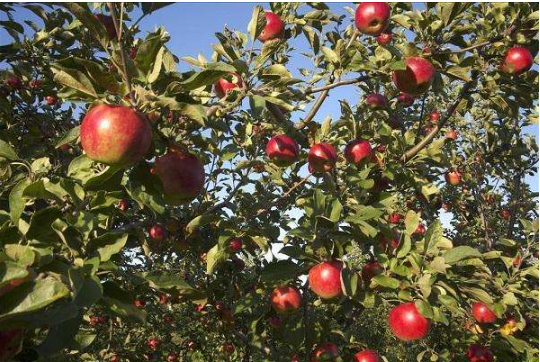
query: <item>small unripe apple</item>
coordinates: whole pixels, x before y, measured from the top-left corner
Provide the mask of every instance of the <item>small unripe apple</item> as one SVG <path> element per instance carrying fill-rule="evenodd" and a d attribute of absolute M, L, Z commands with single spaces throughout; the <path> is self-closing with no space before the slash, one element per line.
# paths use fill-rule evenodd
<path fill-rule="evenodd" d="M 441 116 L 439 112 L 436 110 L 435 110 L 430 113 L 430 118 L 431 122 L 436 123 L 440 120 Z"/>
<path fill-rule="evenodd" d="M 456 131 L 454 130 L 448 130 L 445 135 L 446 139 L 451 140 L 456 140 L 458 137 L 458 135 Z"/>
<path fill-rule="evenodd" d="M 118 203 L 118 209 L 123 212 L 127 211 L 127 210 L 129 207 L 129 201 L 126 199 L 121 199 Z"/>
<path fill-rule="evenodd" d="M 403 215 L 402 215 L 398 213 L 392 213 L 389 217 L 388 222 L 394 224 L 399 224 L 403 218 Z"/>
<path fill-rule="evenodd" d="M 393 308 L 388 315 L 388 319 L 390 327 L 395 336 L 401 340 L 406 341 L 411 341 L 421 339 L 428 335 L 430 328 L 430 321 L 419 313 L 414 302 L 410 302 L 401 304 Z"/>
<path fill-rule="evenodd" d="M 178 362 L 179 358 L 178 354 L 177 354 L 173 352 L 172 352 L 168 354 L 167 358 L 167 362 Z"/>
<path fill-rule="evenodd" d="M 112 17 L 110 16 L 98 13 L 99 14 L 94 14 L 94 16 L 98 21 L 102 23 L 106 30 L 108 38 L 111 40 L 116 38 L 117 36 L 116 30 Z"/>
<path fill-rule="evenodd" d="M 229 247 L 233 252 L 237 252 L 241 250 L 243 245 L 242 240 L 241 238 L 232 238 L 229 243 Z"/>
<path fill-rule="evenodd" d="M 494 360 L 494 356 L 491 350 L 488 348 L 478 344 L 472 344 L 468 349 L 466 355 L 469 361 L 470 362 L 493 362 Z"/>
<path fill-rule="evenodd" d="M 419 95 L 426 92 L 430 87 L 435 75 L 435 71 L 431 63 L 426 59 L 419 57 L 409 57 L 405 59 L 406 70 L 396 70 L 393 74 L 393 81 L 395 85 L 401 92 L 408 93 L 412 95 Z"/>
<path fill-rule="evenodd" d="M 369 161 L 373 155 L 373 151 L 370 143 L 366 140 L 359 138 L 350 142 L 349 142 L 345 148 L 344 153 L 345 159 L 350 163 L 358 165 L 366 161 Z"/>
<path fill-rule="evenodd" d="M 404 107 L 408 107 L 413 105 L 414 103 L 414 97 L 411 95 L 407 93 L 401 92 L 398 96 L 397 98 L 399 103 Z"/>
<path fill-rule="evenodd" d="M 288 286 L 280 286 L 274 289 L 270 295 L 270 302 L 273 308 L 277 313 L 281 314 L 285 314 L 296 311 L 301 305 L 302 297 L 299 291 L 296 287 L 287 285 Z"/>
<path fill-rule="evenodd" d="M 519 46 L 515 46 L 508 50 L 504 58 L 502 66 L 502 70 L 508 73 L 518 75 L 529 70 L 532 66 L 534 60 L 532 54 L 527 48 Z"/>
<path fill-rule="evenodd" d="M 339 357 L 339 352 L 338 348 L 335 344 L 330 342 L 326 342 L 317 346 L 317 348 L 313 351 L 312 356 L 310 362 L 316 362 L 331 361 Z"/>
<path fill-rule="evenodd" d="M 445 178 L 448 184 L 449 183 L 451 185 L 457 185 L 461 182 L 462 176 L 460 172 L 456 170 L 454 171 L 450 171 L 446 173 Z"/>
<path fill-rule="evenodd" d="M 321 263 L 314 266 L 309 270 L 308 281 L 310 287 L 313 292 L 323 299 L 332 299 L 342 295 L 341 280 L 341 271 L 343 267 L 342 262 L 334 260 Z"/>
<path fill-rule="evenodd" d="M 8 75 L 4 82 L 7 86 L 13 89 L 18 89 L 22 88 L 23 84 L 22 80 L 18 76 L 11 74 L 12 75 Z"/>
<path fill-rule="evenodd" d="M 232 73 L 218 80 L 218 81 L 214 86 L 214 91 L 219 98 L 223 98 L 230 92 L 234 89 L 238 89 L 243 87 L 243 81 L 240 75 L 236 73 Z"/>
<path fill-rule="evenodd" d="M 355 13 L 355 25 L 360 32 L 367 35 L 376 36 L 380 35 L 389 25 L 391 10 L 387 2 L 365 2 L 359 4 Z"/>
<path fill-rule="evenodd" d="M 181 204 L 189 202 L 198 196 L 201 192 L 204 186 L 205 178 L 204 166 L 198 157 L 179 147 L 175 146 L 170 146 L 166 154 L 156 158 L 154 172 L 158 176 L 162 183 L 165 194 L 172 205 Z"/>
<path fill-rule="evenodd" d="M 486 324 L 490 324 L 495 322 L 497 318 L 496 314 L 490 309 L 487 306 L 487 305 L 482 302 L 475 302 L 472 307 L 471 311 L 473 316 L 476 320 L 477 322 Z"/>
<path fill-rule="evenodd" d="M 368 94 L 365 98 L 365 102 L 373 108 L 382 108 L 387 106 L 387 101 L 385 97 L 381 94 L 375 93 L 371 93 L 373 94 Z"/>
<path fill-rule="evenodd" d="M 393 35 L 390 33 L 383 33 L 378 36 L 377 36 L 376 40 L 379 45 L 384 45 L 388 44 L 392 41 Z"/>
<path fill-rule="evenodd" d="M 291 138 L 285 135 L 278 135 L 271 138 L 268 142 L 266 148 L 266 154 L 276 165 L 281 166 L 287 166 L 297 161 L 299 153 L 299 147 L 297 142 Z"/>
<path fill-rule="evenodd" d="M 153 337 L 148 340 L 147 344 L 149 348 L 154 350 L 158 349 L 161 344 L 161 340 L 157 338 Z"/>
<path fill-rule="evenodd" d="M 149 234 L 151 239 L 158 241 L 164 240 L 167 236 L 167 232 L 165 228 L 161 225 L 157 224 L 152 226 L 149 230 Z"/>
<path fill-rule="evenodd" d="M 362 272 L 361 272 L 363 280 L 367 282 L 371 281 L 372 278 L 383 273 L 385 271 L 384 270 L 381 264 L 377 261 L 371 261 L 362 267 Z"/>
<path fill-rule="evenodd" d="M 258 41 L 264 42 L 275 39 L 283 39 L 284 35 L 285 25 L 284 23 L 278 15 L 270 11 L 265 11 L 266 26 L 263 29 L 258 37 Z"/>
<path fill-rule="evenodd" d="M 376 351 L 372 350 L 364 350 L 364 351 L 356 353 L 353 358 L 353 362 L 379 362 L 381 361 Z"/>
<path fill-rule="evenodd" d="M 327 143 L 319 143 L 313 145 L 310 149 L 308 155 L 308 162 L 313 172 L 318 173 L 331 171 L 334 167 L 337 160 L 337 154 L 335 148 L 331 144 Z"/>
<path fill-rule="evenodd" d="M 149 150 L 152 142 L 152 133 L 149 122 L 144 115 L 133 109 L 125 106 L 117 106 L 104 104 L 100 104 L 91 108 L 82 121 L 80 133 L 81 145 L 86 154 L 90 159 L 110 165 L 123 166 L 130 166 L 142 160 Z"/>
<path fill-rule="evenodd" d="M 281 317 L 276 315 L 272 315 L 268 320 L 269 325 L 273 328 L 279 328 L 282 326 L 283 322 Z"/>

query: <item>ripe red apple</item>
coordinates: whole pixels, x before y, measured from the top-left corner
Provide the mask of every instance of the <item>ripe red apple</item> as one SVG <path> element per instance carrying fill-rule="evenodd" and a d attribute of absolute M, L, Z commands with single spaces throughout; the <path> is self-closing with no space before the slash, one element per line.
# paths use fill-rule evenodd
<path fill-rule="evenodd" d="M 339 356 L 339 352 L 338 348 L 335 344 L 330 342 L 326 342 L 317 346 L 317 348 L 313 351 L 310 362 L 315 362 L 332 361 Z"/>
<path fill-rule="evenodd" d="M 379 45 L 385 45 L 391 42 L 393 37 L 394 36 L 390 33 L 383 33 L 378 36 L 377 36 L 376 40 Z"/>
<path fill-rule="evenodd" d="M 240 271 L 244 270 L 245 266 L 245 262 L 243 260 L 236 258 L 234 259 L 232 259 L 233 267 L 234 265 L 235 270 L 240 272 Z"/>
<path fill-rule="evenodd" d="M 258 37 L 258 41 L 264 42 L 275 39 L 283 39 L 284 35 L 285 25 L 284 23 L 278 15 L 270 11 L 265 11 L 266 25 L 263 29 Z"/>
<path fill-rule="evenodd" d="M 366 140 L 359 138 L 352 141 L 347 144 L 344 151 L 344 155 L 346 159 L 349 163 L 352 163 L 357 165 L 370 160 L 373 155 L 373 151 L 370 143 Z"/>
<path fill-rule="evenodd" d="M 129 201 L 126 199 L 121 199 L 118 203 L 118 207 L 120 211 L 125 212 L 129 207 Z"/>
<path fill-rule="evenodd" d="M 10 75 L 8 75 L 4 82 L 5 84 L 13 89 L 18 89 L 22 88 L 23 84 L 22 80 L 17 76 L 12 74 Z"/>
<path fill-rule="evenodd" d="M 13 357 L 19 353 L 21 345 L 23 338 L 23 330 L 19 329 L 8 329 L 0 331 L 0 361 L 11 361 Z"/>
<path fill-rule="evenodd" d="M 412 233 L 415 235 L 420 235 L 420 236 L 425 234 L 426 228 L 423 223 L 419 223 L 414 232 Z"/>
<path fill-rule="evenodd" d="M 501 209 L 500 216 L 504 219 L 509 219 L 511 215 L 511 212 L 507 209 L 503 209 L 502 211 Z"/>
<path fill-rule="evenodd" d="M 135 299 L 133 303 L 137 308 L 141 308 L 145 306 L 146 302 L 144 300 L 140 299 L 136 298 L 138 299 Z"/>
<path fill-rule="evenodd" d="M 273 328 L 277 328 L 276 329 L 281 327 L 283 322 L 281 317 L 276 315 L 272 315 L 268 320 L 269 325 Z"/>
<path fill-rule="evenodd" d="M 230 92 L 234 89 L 238 89 L 243 87 L 243 81 L 240 75 L 236 73 L 231 73 L 226 76 L 218 80 L 218 81 L 214 86 L 214 91 L 219 98 L 223 98 Z"/>
<path fill-rule="evenodd" d="M 228 342 L 229 343 L 225 343 L 222 347 L 223 352 L 230 354 L 234 353 L 235 349 L 235 347 L 232 343 Z"/>
<path fill-rule="evenodd" d="M 388 319 L 390 327 L 395 336 L 401 340 L 406 341 L 418 340 L 426 337 L 430 329 L 430 321 L 419 313 L 414 302 L 409 302 L 407 303 L 401 304 L 393 308 L 388 315 Z"/>
<path fill-rule="evenodd" d="M 385 97 L 381 94 L 375 93 L 371 93 L 373 94 L 368 94 L 365 98 L 366 103 L 372 107 L 373 108 L 382 108 L 387 106 L 387 101 Z"/>
<path fill-rule="evenodd" d="M 522 259 L 520 255 L 517 255 L 514 259 L 512 263 L 512 266 L 517 268 L 518 267 L 521 265 L 522 261 Z"/>
<path fill-rule="evenodd" d="M 163 305 L 167 303 L 169 299 L 168 295 L 165 293 L 160 293 L 159 300 L 159 304 Z"/>
<path fill-rule="evenodd" d="M 237 252 L 241 250 L 243 245 L 242 240 L 241 238 L 234 238 L 229 241 L 229 247 L 233 252 Z"/>
<path fill-rule="evenodd" d="M 379 362 L 381 361 L 376 351 L 372 350 L 365 350 L 355 354 L 352 362 Z"/>
<path fill-rule="evenodd" d="M 101 324 L 105 324 L 107 322 L 108 318 L 108 317 L 103 315 L 99 315 L 98 318 L 98 323 Z"/>
<path fill-rule="evenodd" d="M 331 144 L 327 143 L 319 143 L 311 146 L 308 155 L 308 163 L 311 168 L 312 172 L 318 173 L 331 171 L 334 167 L 337 160 L 337 154 L 335 148 Z"/>
<path fill-rule="evenodd" d="M 385 271 L 384 270 L 381 264 L 377 261 L 371 261 L 363 266 L 362 268 L 362 272 L 361 272 L 363 280 L 367 283 L 374 277 L 383 273 Z"/>
<path fill-rule="evenodd" d="M 403 107 L 408 107 L 413 105 L 414 103 L 414 97 L 411 95 L 410 94 L 401 92 L 397 97 L 399 104 L 400 102 Z"/>
<path fill-rule="evenodd" d="M 174 319 L 172 315 L 165 315 L 163 318 L 163 322 L 167 324 L 169 324 L 173 323 Z"/>
<path fill-rule="evenodd" d="M 502 65 L 502 70 L 508 73 L 518 75 L 530 69 L 532 65 L 534 60 L 532 54 L 527 48 L 519 46 L 515 46 L 508 50 L 504 58 Z"/>
<path fill-rule="evenodd" d="M 93 315 L 89 317 L 89 324 L 92 326 L 96 326 L 100 323 L 99 322 L 98 316 Z"/>
<path fill-rule="evenodd" d="M 194 350 L 198 344 L 194 341 L 191 340 L 187 342 L 187 346 L 189 350 Z"/>
<path fill-rule="evenodd" d="M 440 119 L 441 115 L 440 114 L 437 110 L 435 110 L 430 113 L 430 119 L 432 122 L 433 123 L 437 123 Z"/>
<path fill-rule="evenodd" d="M 293 354 L 295 355 L 291 356 L 290 362 L 300 362 L 300 358 L 297 354 Z"/>
<path fill-rule="evenodd" d="M 276 165 L 281 166 L 287 166 L 297 161 L 299 153 L 299 147 L 297 142 L 291 138 L 285 135 L 278 135 L 271 138 L 268 142 L 266 148 L 266 154 Z"/>
<path fill-rule="evenodd" d="M 388 238 L 383 234 L 381 234 L 379 240 L 380 245 L 384 250 L 388 246 L 392 249 L 397 249 L 400 243 L 400 238 L 401 240 L 400 234 L 395 230 L 393 230 L 393 235 L 392 239 L 388 240 Z"/>
<path fill-rule="evenodd" d="M 82 148 L 90 159 L 107 164 L 122 166 L 129 166 L 140 161 L 149 150 L 152 142 L 152 132 L 148 121 L 144 115 L 128 107 L 103 104 L 99 104 L 91 108 L 84 118 L 81 125 L 80 135 Z"/>
<path fill-rule="evenodd" d="M 160 241 L 165 239 L 167 236 L 167 230 L 162 225 L 158 224 L 157 224 L 150 227 L 149 232 L 150 238 L 156 241 Z"/>
<path fill-rule="evenodd" d="M 177 353 L 172 352 L 168 354 L 167 358 L 167 362 L 175 362 L 179 361 L 179 357 Z"/>
<path fill-rule="evenodd" d="M 451 171 L 447 172 L 445 176 L 446 182 L 450 184 L 451 185 L 457 185 L 461 182 L 462 176 L 460 172 L 456 170 L 455 171 Z"/>
<path fill-rule="evenodd" d="M 409 57 L 405 59 L 406 70 L 396 70 L 393 74 L 393 81 L 396 87 L 402 92 L 408 93 L 412 95 L 419 95 L 427 91 L 430 87 L 435 75 L 435 71 L 431 63 L 426 59 L 419 57 Z"/>
<path fill-rule="evenodd" d="M 445 135 L 446 139 L 452 140 L 456 140 L 458 137 L 458 135 L 456 131 L 454 130 L 448 130 Z"/>
<path fill-rule="evenodd" d="M 480 323 L 490 324 L 495 322 L 497 318 L 497 317 L 493 311 L 487 307 L 487 305 L 482 302 L 475 302 L 472 307 L 472 314 L 476 321 Z"/>
<path fill-rule="evenodd" d="M 58 100 L 58 98 L 54 95 L 46 95 L 44 99 L 47 104 L 52 106 L 53 105 L 57 104 Z"/>
<path fill-rule="evenodd" d="M 43 80 L 41 79 L 34 79 L 29 82 L 29 86 L 32 88 L 36 88 L 40 87 L 43 83 Z"/>
<path fill-rule="evenodd" d="M 109 360 L 109 362 L 120 362 L 121 360 L 121 358 L 117 355 L 112 355 Z"/>
<path fill-rule="evenodd" d="M 442 209 L 446 211 L 449 211 L 451 209 L 451 205 L 449 203 L 445 203 L 443 202 L 441 206 Z"/>
<path fill-rule="evenodd" d="M 402 215 L 398 213 L 392 213 L 389 217 L 388 222 L 394 224 L 399 224 L 403 218 L 403 215 Z"/>
<path fill-rule="evenodd" d="M 387 2 L 365 2 L 359 4 L 355 13 L 355 24 L 357 28 L 361 33 L 373 36 L 378 36 L 388 27 L 390 19 L 391 10 Z"/>
<path fill-rule="evenodd" d="M 296 287 L 287 285 L 288 286 L 280 286 L 274 289 L 270 295 L 270 300 L 272 307 L 277 313 L 281 314 L 285 314 L 296 311 L 301 305 L 302 297 L 299 291 Z"/>
<path fill-rule="evenodd" d="M 469 361 L 470 362 L 493 362 L 494 360 L 494 356 L 491 350 L 488 348 L 484 346 L 477 344 L 472 344 L 468 349 L 466 355 Z"/>
<path fill-rule="evenodd" d="M 98 21 L 102 23 L 106 30 L 108 38 L 111 40 L 116 38 L 118 36 L 117 35 L 114 23 L 112 17 L 110 16 L 98 13 L 99 14 L 94 14 L 94 16 Z"/>
<path fill-rule="evenodd" d="M 334 260 L 335 261 L 329 261 L 318 264 L 312 267 L 309 272 L 308 279 L 309 285 L 312 291 L 320 297 L 324 299 L 332 299 L 342 295 L 341 278 L 342 262 Z"/>
<path fill-rule="evenodd" d="M 154 350 L 158 349 L 161 344 L 161 340 L 157 338 L 153 337 L 147 341 L 147 344 L 149 348 Z"/>
<path fill-rule="evenodd" d="M 171 203 L 178 204 L 189 202 L 198 196 L 204 187 L 205 177 L 204 167 L 200 160 L 194 155 L 176 146 L 170 146 L 166 154 L 157 158 L 155 162 L 155 167 L 153 171 L 161 180 L 166 195 Z"/>

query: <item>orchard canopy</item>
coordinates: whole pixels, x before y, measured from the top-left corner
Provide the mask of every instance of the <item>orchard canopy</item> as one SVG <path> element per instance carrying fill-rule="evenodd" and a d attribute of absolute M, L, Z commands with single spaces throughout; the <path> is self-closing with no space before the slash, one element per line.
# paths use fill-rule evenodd
<path fill-rule="evenodd" d="M 175 33 L 160 26 L 142 29 L 143 22 L 163 13 L 181 23 L 183 11 L 194 4 L 140 3 L 1 3 L 0 12 L 0 361 L 238 361 L 371 362 L 426 361 L 479 362 L 538 361 L 538 65 L 538 3 L 300 3 L 242 4 L 251 13 L 239 29 L 226 26 L 227 11 L 213 42 L 197 46 L 209 56 L 173 53 L 170 45 L 205 34 L 208 29 Z M 330 117 L 319 111 L 331 102 L 336 112 Z M 216 4 L 198 4 L 203 18 Z M 354 97 L 336 98 L 346 88 Z"/>

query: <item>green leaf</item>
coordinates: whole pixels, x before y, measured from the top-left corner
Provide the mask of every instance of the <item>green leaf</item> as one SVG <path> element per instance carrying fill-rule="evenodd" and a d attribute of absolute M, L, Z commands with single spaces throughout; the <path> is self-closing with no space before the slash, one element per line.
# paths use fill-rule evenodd
<path fill-rule="evenodd" d="M 189 222 L 186 226 L 186 230 L 190 233 L 203 226 L 207 225 L 212 222 L 217 221 L 221 218 L 218 215 L 214 214 L 210 213 L 212 214 L 203 214 L 196 217 Z"/>
<path fill-rule="evenodd" d="M 144 323 L 146 320 L 147 315 L 146 311 L 138 308 L 133 305 L 133 296 L 129 293 L 123 290 L 115 283 L 111 281 L 103 282 L 104 299 L 103 297 L 104 302 L 113 312 L 122 317 L 130 317 L 138 320 Z"/>
<path fill-rule="evenodd" d="M 141 2 L 141 10 L 142 10 L 144 14 L 149 14 L 155 11 L 170 5 L 175 4 L 171 2 Z"/>
<path fill-rule="evenodd" d="M 273 283 L 273 284 L 294 279 L 303 272 L 303 268 L 293 262 L 289 260 L 282 260 L 268 264 L 264 267 L 261 273 L 261 281 L 268 283 Z"/>
<path fill-rule="evenodd" d="M 228 254 L 225 250 L 221 249 L 219 244 L 217 244 L 209 250 L 207 254 L 207 274 L 209 275 L 213 274 L 213 272 L 216 266 L 227 258 Z"/>
<path fill-rule="evenodd" d="M 396 289 L 398 288 L 400 284 L 399 280 L 383 275 L 378 275 L 374 277 L 373 276 L 372 281 L 379 285 L 392 289 Z"/>
<path fill-rule="evenodd" d="M 74 303 L 80 307 L 90 307 L 101 299 L 103 292 L 102 287 L 98 278 L 96 277 L 86 277 L 83 281 L 80 288 L 77 292 L 75 296 Z"/>
<path fill-rule="evenodd" d="M 237 72 L 233 66 L 223 63 L 214 63 L 212 64 L 208 64 L 207 68 L 199 72 L 197 72 L 192 75 L 187 79 L 179 83 L 183 86 L 184 90 L 191 90 L 199 88 L 205 86 L 213 84 L 221 78 L 231 73 Z"/>
<path fill-rule="evenodd" d="M 406 229 L 405 231 L 407 235 L 411 236 L 416 229 L 420 221 L 420 214 L 413 211 L 414 210 L 409 210 L 406 215 L 405 218 L 405 223 Z"/>
<path fill-rule="evenodd" d="M 18 155 L 17 154 L 13 148 L 6 142 L 0 139 L 0 157 L 2 157 L 12 161 L 19 159 Z"/>
<path fill-rule="evenodd" d="M 353 297 L 356 295 L 358 286 L 358 273 L 348 268 L 343 268 L 341 272 L 341 286 L 342 290 L 346 296 Z"/>
<path fill-rule="evenodd" d="M 470 68 L 466 67 L 453 66 L 448 68 L 445 71 L 446 73 L 464 81 L 470 81 L 471 79 L 469 74 Z"/>
<path fill-rule="evenodd" d="M 443 235 L 443 231 L 442 226 L 439 220 L 437 220 L 431 224 L 426 232 L 425 241 L 424 254 L 428 254 L 438 245 L 441 240 Z"/>
<path fill-rule="evenodd" d="M 99 253 L 101 262 L 107 262 L 111 257 L 116 254 L 122 250 L 126 243 L 128 238 L 128 234 L 106 233 L 97 238 L 93 239 L 89 242 L 89 247 L 96 250 Z"/>
<path fill-rule="evenodd" d="M 323 46 L 321 49 L 321 50 L 327 61 L 332 63 L 337 64 L 341 61 L 335 51 L 327 47 Z"/>
<path fill-rule="evenodd" d="M 70 345 L 78 331 L 81 323 L 81 317 L 77 317 L 58 324 L 50 328 L 45 339 L 37 348 L 39 354 L 44 357 L 49 357 L 59 352 Z"/>
<path fill-rule="evenodd" d="M 26 278 L 29 274 L 27 268 L 19 265 L 19 264 L 9 261 L 4 262 L 0 263 L 0 289 L 13 280 L 21 279 Z"/>
<path fill-rule="evenodd" d="M 459 246 L 446 251 L 443 255 L 446 263 L 450 264 L 454 264 L 464 259 L 474 257 L 481 258 L 481 253 L 477 250 L 469 246 Z"/>
<path fill-rule="evenodd" d="M 266 19 L 264 11 L 260 5 L 256 5 L 253 10 L 251 19 L 248 25 L 248 32 L 252 39 L 256 39 L 260 34 L 266 25 Z"/>
<path fill-rule="evenodd" d="M 31 184 L 31 179 L 23 179 L 16 184 L 11 191 L 9 195 L 10 216 L 12 221 L 15 226 L 18 226 L 19 220 L 24 210 L 25 205 L 26 201 L 23 197 L 24 190 Z"/>
<path fill-rule="evenodd" d="M 67 88 L 75 90 L 80 93 L 95 99 L 98 98 L 96 91 L 92 83 L 88 77 L 82 72 L 77 70 L 63 68 L 63 69 L 53 65 L 51 69 L 54 75 L 54 81 L 61 84 Z"/>
<path fill-rule="evenodd" d="M 0 322 L 12 317 L 36 311 L 60 299 L 69 295 L 69 289 L 62 283 L 52 278 L 46 278 L 32 282 L 24 283 L 11 291 L 8 295 L 0 299 Z"/>

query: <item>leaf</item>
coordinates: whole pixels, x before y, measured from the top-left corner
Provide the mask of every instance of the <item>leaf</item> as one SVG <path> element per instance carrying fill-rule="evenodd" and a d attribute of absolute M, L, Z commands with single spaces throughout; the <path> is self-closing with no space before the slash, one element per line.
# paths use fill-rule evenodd
<path fill-rule="evenodd" d="M 439 220 L 437 220 L 431 224 L 426 232 L 425 241 L 424 254 L 427 254 L 438 245 L 443 235 L 442 225 Z"/>
<path fill-rule="evenodd" d="M 335 51 L 327 47 L 323 46 L 321 49 L 322 53 L 324 54 L 325 58 L 327 61 L 332 63 L 337 64 L 341 61 L 340 60 L 338 56 L 335 52 Z"/>
<path fill-rule="evenodd" d="M 186 230 L 190 233 L 203 226 L 207 225 L 212 222 L 219 220 L 220 218 L 218 215 L 214 214 L 203 214 L 196 217 L 189 222 L 186 226 Z"/>
<path fill-rule="evenodd" d="M 407 236 L 404 236 L 401 243 L 400 243 L 396 257 L 401 259 L 402 258 L 406 257 L 409 253 L 411 249 L 411 240 L 410 236 L 406 235 Z"/>
<path fill-rule="evenodd" d="M 341 286 L 342 290 L 346 296 L 353 297 L 356 295 L 358 286 L 358 273 L 348 268 L 343 268 L 341 272 Z"/>
<path fill-rule="evenodd" d="M 114 254 L 120 252 L 127 242 L 128 234 L 111 233 L 104 234 L 97 238 L 93 239 L 89 242 L 89 247 L 96 250 L 99 253 L 101 262 L 107 262 Z"/>
<path fill-rule="evenodd" d="M 86 277 L 83 281 L 80 288 L 77 292 L 75 296 L 74 302 L 77 306 L 82 307 L 90 307 L 101 299 L 103 292 L 102 287 L 98 278 L 96 277 Z"/>
<path fill-rule="evenodd" d="M 405 218 L 405 223 L 406 229 L 405 231 L 408 236 L 412 235 L 416 229 L 420 221 L 420 214 L 413 211 L 414 210 L 409 210 L 406 215 Z"/>
<path fill-rule="evenodd" d="M 145 15 L 153 12 L 162 8 L 175 4 L 174 2 L 141 2 L 141 9 Z"/>
<path fill-rule="evenodd" d="M 207 69 L 195 73 L 185 80 L 180 83 L 185 90 L 191 90 L 199 88 L 205 86 L 213 84 L 221 78 L 226 75 L 236 72 L 236 70 L 233 66 L 223 63 L 214 63 L 212 64 L 208 64 Z"/>
<path fill-rule="evenodd" d="M 31 282 L 25 283 L 14 289 L 7 295 L 0 299 L 0 322 L 19 315 L 36 311 L 60 299 L 69 295 L 69 290 L 64 284 L 52 278 L 47 278 Z"/>
<path fill-rule="evenodd" d="M 207 274 L 209 275 L 213 274 L 213 272 L 216 266 L 227 258 L 227 254 L 226 251 L 221 249 L 219 244 L 217 244 L 209 250 L 207 254 Z"/>
<path fill-rule="evenodd" d="M 88 9 L 88 5 L 85 3 L 71 3 L 62 3 L 61 6 L 65 7 L 88 29 L 88 33 L 99 41 L 103 48 L 106 49 L 108 43 L 107 32 L 104 26 L 95 18 L 93 13 Z"/>
<path fill-rule="evenodd" d="M 80 71 L 72 69 L 63 69 L 53 65 L 51 69 L 54 75 L 54 81 L 63 85 L 68 88 L 73 89 L 83 94 L 91 97 L 95 99 L 98 98 L 96 91 L 92 83 L 85 74 Z"/>
<path fill-rule="evenodd" d="M 0 289 L 13 280 L 21 279 L 26 278 L 29 274 L 27 268 L 21 266 L 16 263 L 9 261 L 4 262 L 0 263 Z"/>
<path fill-rule="evenodd" d="M 273 284 L 294 279 L 303 272 L 303 268 L 293 262 L 289 260 L 281 260 L 276 262 L 271 263 L 264 267 L 261 273 L 261 281 L 268 283 L 273 283 Z"/>
<path fill-rule="evenodd" d="M 78 331 L 81 323 L 81 317 L 77 317 L 58 324 L 50 328 L 45 339 L 37 348 L 39 354 L 44 357 L 49 357 L 59 352 L 70 345 Z"/>
<path fill-rule="evenodd" d="M 19 158 L 17 154 L 13 148 L 6 142 L 0 139 L 0 157 L 2 157 L 12 161 L 20 159 Z"/>
<path fill-rule="evenodd" d="M 379 285 L 392 289 L 396 289 L 400 286 L 399 280 L 383 275 L 378 275 L 374 277 L 373 276 L 372 281 Z"/>
<path fill-rule="evenodd" d="M 55 147 L 58 148 L 63 145 L 71 143 L 76 140 L 79 136 L 80 132 L 80 126 L 76 126 L 68 131 L 62 138 L 58 140 Z"/>
<path fill-rule="evenodd" d="M 446 69 L 445 72 L 459 79 L 466 81 L 470 81 L 471 79 L 469 74 L 470 68 L 466 67 L 453 66 Z"/>
<path fill-rule="evenodd" d="M 248 32 L 252 39 L 256 39 L 260 34 L 266 25 L 266 18 L 264 10 L 260 5 L 256 5 L 253 10 L 251 19 L 248 25 Z"/>
<path fill-rule="evenodd" d="M 443 255 L 446 263 L 450 264 L 454 264 L 457 262 L 467 258 L 476 257 L 481 258 L 481 253 L 477 250 L 469 246 L 459 246 L 446 251 Z"/>
<path fill-rule="evenodd" d="M 16 184 L 11 191 L 9 195 L 9 201 L 10 213 L 11 219 L 14 225 L 18 226 L 20 217 L 24 209 L 26 201 L 23 197 L 24 190 L 31 184 L 31 179 L 23 179 Z"/>
<path fill-rule="evenodd" d="M 104 302 L 112 311 L 120 316 L 134 318 L 144 323 L 146 320 L 147 314 L 145 311 L 138 308 L 133 305 L 133 296 L 129 293 L 123 290 L 115 283 L 111 281 L 103 282 L 104 299 L 103 297 Z"/>
<path fill-rule="evenodd" d="M 160 62 L 159 67 L 161 67 L 162 62 L 162 58 L 158 58 L 159 51 L 163 52 L 164 35 L 162 29 L 158 29 L 157 31 L 148 35 L 147 37 L 137 49 L 137 53 L 134 61 L 138 70 L 143 74 L 145 78 L 148 76 L 156 65 L 156 62 Z"/>

